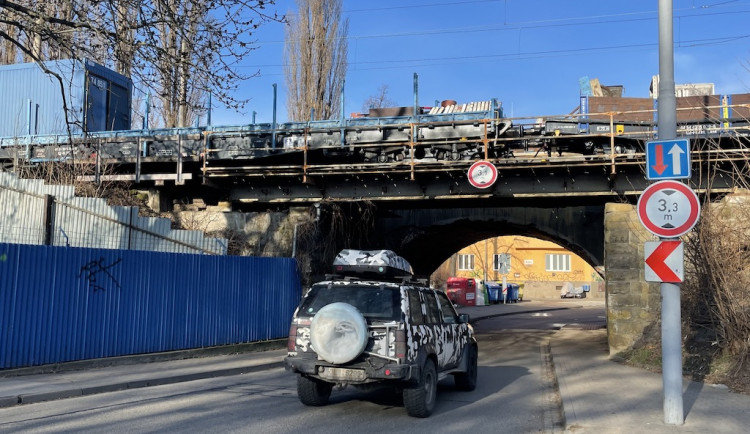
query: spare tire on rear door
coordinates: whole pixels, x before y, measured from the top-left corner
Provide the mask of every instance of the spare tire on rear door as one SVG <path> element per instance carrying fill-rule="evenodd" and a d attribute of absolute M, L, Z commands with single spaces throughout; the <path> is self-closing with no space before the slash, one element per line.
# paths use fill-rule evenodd
<path fill-rule="evenodd" d="M 349 304 L 340 302 L 336 302 L 325 306 L 319 310 L 312 320 L 310 327 L 310 341 L 315 352 L 322 358 L 330 363 L 341 364 L 349 362 L 361 354 L 364 350 L 368 340 L 367 325 L 363 316 L 356 308 Z"/>

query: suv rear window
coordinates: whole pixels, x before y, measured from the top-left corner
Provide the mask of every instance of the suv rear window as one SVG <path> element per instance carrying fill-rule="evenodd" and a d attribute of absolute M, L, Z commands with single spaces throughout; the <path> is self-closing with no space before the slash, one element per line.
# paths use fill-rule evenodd
<path fill-rule="evenodd" d="M 400 291 L 398 287 L 368 286 L 350 284 L 346 285 L 314 285 L 300 307 L 298 316 L 313 316 L 323 307 L 334 302 L 342 302 L 350 304 L 359 310 L 365 318 L 386 321 L 392 320 L 397 321 L 401 319 L 401 312 Z"/>

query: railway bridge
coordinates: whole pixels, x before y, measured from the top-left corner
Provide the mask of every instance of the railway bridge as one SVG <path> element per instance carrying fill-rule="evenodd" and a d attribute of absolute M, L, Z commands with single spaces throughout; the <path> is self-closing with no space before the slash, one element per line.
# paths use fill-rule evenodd
<path fill-rule="evenodd" d="M 63 163 L 76 167 L 81 181 L 125 180 L 160 197 L 163 209 L 174 201 L 225 204 L 225 212 L 296 212 L 295 230 L 278 235 L 309 253 L 311 274 L 324 273 L 339 248 L 393 249 L 410 261 L 418 274 L 428 275 L 453 253 L 479 240 L 502 235 L 524 235 L 553 241 L 575 252 L 595 266 L 605 266 L 612 352 L 628 347 L 644 328 L 644 310 L 654 319 L 659 311 L 658 286 L 643 282 L 643 242 L 650 237 L 639 225 L 631 207 L 646 186 L 644 144 L 657 137 L 654 110 L 592 113 L 529 119 L 506 119 L 496 100 L 455 107 L 432 108 L 428 113 L 416 105 L 397 115 L 297 123 L 95 133 L 78 136 L 0 138 L 0 160 L 7 171 L 31 163 Z M 678 135 L 691 139 L 693 178 L 688 182 L 701 195 L 719 195 L 734 189 L 732 174 L 744 168 L 749 155 L 749 105 L 702 105 L 682 107 L 686 114 L 678 117 Z M 470 182 L 468 170 L 478 160 L 489 162 L 497 169 L 497 180 L 481 189 Z M 309 229 L 303 237 L 297 231 L 301 224 Z"/>

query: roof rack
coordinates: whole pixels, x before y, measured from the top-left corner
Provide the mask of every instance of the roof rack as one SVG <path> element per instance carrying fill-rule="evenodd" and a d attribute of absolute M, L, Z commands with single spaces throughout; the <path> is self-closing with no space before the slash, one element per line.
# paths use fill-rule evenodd
<path fill-rule="evenodd" d="M 324 281 L 372 281 L 373 279 L 392 283 L 411 284 L 416 284 L 424 286 L 428 286 L 428 278 L 416 278 L 415 276 L 405 275 L 407 276 L 400 275 L 394 276 L 365 274 L 361 273 L 355 276 L 351 275 L 339 274 L 325 274 Z"/>
<path fill-rule="evenodd" d="M 395 252 L 388 250 L 366 250 L 344 249 L 336 256 L 333 262 L 333 274 L 339 276 L 366 278 L 388 279 L 397 281 L 405 278 L 412 279 L 414 274 L 411 265 L 403 258 L 395 254 Z"/>

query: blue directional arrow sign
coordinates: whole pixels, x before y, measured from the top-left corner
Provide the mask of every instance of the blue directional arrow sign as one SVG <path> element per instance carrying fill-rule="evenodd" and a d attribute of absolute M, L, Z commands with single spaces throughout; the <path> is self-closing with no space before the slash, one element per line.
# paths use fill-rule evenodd
<path fill-rule="evenodd" d="M 678 139 L 676 140 L 652 141 L 646 143 L 646 167 L 647 179 L 652 180 L 679 179 L 690 178 L 691 174 L 690 147 L 688 139 Z"/>

